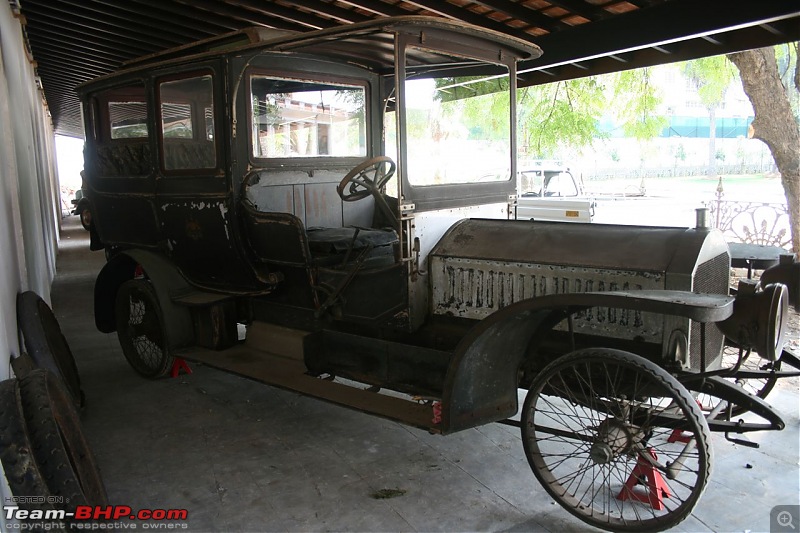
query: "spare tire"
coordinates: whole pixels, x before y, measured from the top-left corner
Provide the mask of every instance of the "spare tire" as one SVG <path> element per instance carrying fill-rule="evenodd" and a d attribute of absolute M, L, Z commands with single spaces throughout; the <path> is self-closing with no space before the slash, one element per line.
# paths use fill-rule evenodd
<path fill-rule="evenodd" d="M 37 367 L 50 371 L 62 380 L 76 407 L 84 407 L 84 396 L 81 389 L 79 373 L 72 353 L 55 316 L 46 302 L 33 291 L 27 291 L 18 295 L 17 300 L 17 320 L 22 333 L 27 351 Z"/>
<path fill-rule="evenodd" d="M 107 495 L 93 455 L 82 431 L 77 411 L 60 380 L 44 369 L 36 369 L 20 380 L 19 388 L 23 414 L 34 457 L 48 489 L 52 495 L 61 497 L 65 508 L 70 511 L 81 505 L 107 505 Z"/>
<path fill-rule="evenodd" d="M 0 383 L 0 460 L 11 491 L 14 496 L 26 498 L 17 502 L 20 508 L 30 510 L 45 510 L 53 508 L 50 499 L 51 494 L 34 456 L 33 447 L 26 428 L 20 395 L 19 380 L 10 379 Z"/>

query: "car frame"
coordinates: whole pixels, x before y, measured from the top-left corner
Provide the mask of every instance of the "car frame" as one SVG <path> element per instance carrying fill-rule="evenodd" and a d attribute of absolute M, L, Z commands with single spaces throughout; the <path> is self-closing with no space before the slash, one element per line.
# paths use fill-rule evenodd
<path fill-rule="evenodd" d="M 95 284 L 95 321 L 100 332 L 117 332 L 126 359 L 145 377 L 163 377 L 180 357 L 443 435 L 498 421 L 520 426 L 524 449 L 534 474 L 558 503 L 590 525 L 617 531 L 661 530 L 675 525 L 691 513 L 706 485 L 711 463 L 709 431 L 737 433 L 784 427 L 781 417 L 762 400 L 732 383 L 748 360 L 767 361 L 744 377 L 778 379 L 781 361 L 796 367 L 796 358 L 783 350 L 788 300 L 796 304 L 797 287 L 745 285 L 735 298 L 728 295 L 729 252 L 722 236 L 699 219 L 696 228 L 652 228 L 517 221 L 516 63 L 542 53 L 534 44 L 492 31 L 438 18 L 401 16 L 300 34 L 259 28 L 232 33 L 142 58 L 79 88 L 86 127 L 85 169 L 95 228 L 109 258 Z M 498 126 L 464 126 L 476 97 L 508 98 Z M 474 161 L 485 159 L 509 173 L 490 180 Z M 730 420 L 733 407 L 753 412 L 759 420 L 740 424 Z M 669 486 L 671 501 L 653 491 L 643 497 L 635 486 Z M 581 478 L 574 487 L 559 481 L 561 467 Z M 420 87 L 434 94 L 423 109 L 414 96 Z M 723 359 L 724 345 L 735 345 L 738 354 L 730 364 Z M 711 399 L 708 412 L 694 401 L 701 392 Z M 519 389 L 529 389 L 520 412 Z"/>

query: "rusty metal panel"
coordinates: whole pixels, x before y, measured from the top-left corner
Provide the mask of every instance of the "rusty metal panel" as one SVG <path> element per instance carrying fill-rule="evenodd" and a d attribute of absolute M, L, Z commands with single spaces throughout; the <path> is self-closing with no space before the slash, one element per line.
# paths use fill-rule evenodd
<path fill-rule="evenodd" d="M 342 203 L 336 191 L 335 186 L 329 183 L 310 183 L 305 186 L 305 195 L 306 223 L 307 227 L 342 227 Z"/>
<path fill-rule="evenodd" d="M 432 252 L 430 260 L 431 292 L 431 311 L 435 314 L 456 316 L 480 320 L 503 308 L 522 300 L 556 294 L 615 291 L 668 289 L 726 294 L 727 290 L 728 247 L 716 232 L 678 228 L 644 227 L 488 220 L 464 220 L 449 231 Z M 699 354 L 699 326 L 684 318 L 668 318 L 652 313 L 595 306 L 576 315 L 573 325 L 576 333 L 625 339 L 638 338 L 647 342 L 663 343 L 665 357 L 669 357 L 667 341 L 676 330 L 692 344 L 685 364 L 697 366 Z M 709 331 L 710 356 L 715 357 L 721 344 L 721 336 Z"/>
<path fill-rule="evenodd" d="M 556 266 L 525 263 L 507 263 L 490 260 L 432 257 L 431 270 L 434 313 L 482 320 L 496 311 L 519 301 L 547 295 L 599 291 L 664 289 L 663 273 Z M 635 311 L 600 307 L 581 312 L 576 316 L 575 329 L 580 333 L 628 338 L 635 335 L 652 342 L 660 342 L 664 321 L 657 315 Z"/>

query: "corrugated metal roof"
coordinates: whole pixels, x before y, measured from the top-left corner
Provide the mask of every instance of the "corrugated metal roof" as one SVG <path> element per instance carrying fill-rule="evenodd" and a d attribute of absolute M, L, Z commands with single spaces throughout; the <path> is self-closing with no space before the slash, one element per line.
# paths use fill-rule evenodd
<path fill-rule="evenodd" d="M 298 31 L 309 31 L 390 16 L 426 15 L 464 21 L 530 41 L 544 48 L 544 56 L 521 64 L 520 85 L 525 86 L 784 43 L 800 39 L 800 3 L 793 0 L 340 0 L 10 0 L 13 9 L 20 14 L 57 133 L 82 136 L 78 99 L 74 89 L 78 84 L 118 69 L 126 60 L 251 26 Z"/>

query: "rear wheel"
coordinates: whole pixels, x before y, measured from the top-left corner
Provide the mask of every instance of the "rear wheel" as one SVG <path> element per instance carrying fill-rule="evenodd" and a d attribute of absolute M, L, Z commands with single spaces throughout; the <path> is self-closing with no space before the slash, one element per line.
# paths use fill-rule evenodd
<path fill-rule="evenodd" d="M 552 497 L 568 511 L 590 525 L 612 531 L 655 531 L 670 528 L 685 519 L 697 503 L 706 485 L 710 469 L 709 430 L 701 411 L 688 391 L 665 370 L 637 355 L 610 349 L 587 349 L 563 356 L 544 368 L 534 380 L 524 403 L 522 414 L 522 438 L 528 461 L 536 477 Z"/>
<path fill-rule="evenodd" d="M 128 280 L 121 285 L 118 291 L 115 306 L 115 313 L 117 332 L 123 353 L 131 366 L 144 377 L 153 378 L 165 375 L 173 364 L 173 358 L 169 352 L 162 312 L 154 288 L 149 281 L 142 279 Z"/>

